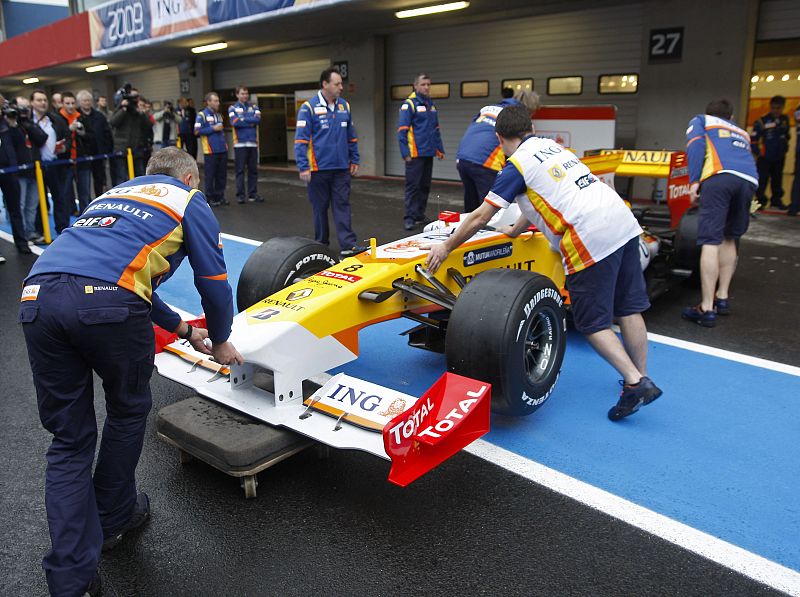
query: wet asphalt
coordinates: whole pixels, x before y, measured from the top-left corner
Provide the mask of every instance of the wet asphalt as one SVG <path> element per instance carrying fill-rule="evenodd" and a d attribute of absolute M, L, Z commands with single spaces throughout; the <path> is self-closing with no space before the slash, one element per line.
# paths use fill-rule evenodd
<path fill-rule="evenodd" d="M 104 596 L 219 595 L 688 595 L 765 596 L 776 592 L 727 569 L 468 454 L 460 454 L 403 490 L 386 482 L 389 464 L 366 454 L 333 451 L 324 459 L 311 449 L 261 473 L 257 499 L 245 500 L 237 480 L 198 462 L 180 465 L 176 450 L 155 437 L 157 410 L 191 395 L 190 390 L 155 375 L 152 384 L 154 402 L 138 472 L 139 487 L 150 495 L 153 511 L 150 522 L 101 559 Z M 0 542 L 0 596 L 47 595 L 40 559 L 49 546 L 43 496 L 44 453 L 50 438 L 40 426 L 22 334 L 16 320 L 20 285 L 34 258 L 17 255 L 9 243 L 1 243 L 8 262 L 0 267 L 0 363 L 0 401 L 4 425 L 0 438 L 0 508 L 4 541 Z M 800 218 L 761 215 L 753 224 L 752 240 L 744 240 L 731 298 L 736 313 L 711 331 L 679 319 L 680 307 L 697 301 L 699 291 L 691 284 L 678 284 L 655 302 L 646 316 L 649 331 L 794 365 L 800 363 L 796 332 L 800 327 Z M 260 240 L 287 234 L 312 235 L 311 212 L 303 186 L 294 174 L 262 172 L 258 188 L 266 203 L 226 206 L 216 210 L 223 232 Z M 361 239 L 373 234 L 382 242 L 402 237 L 402 181 L 356 180 L 352 197 L 354 228 Z M 434 185 L 428 214 L 460 207 L 460 188 L 450 185 Z M 103 416 L 102 390 L 96 383 L 98 419 Z"/>

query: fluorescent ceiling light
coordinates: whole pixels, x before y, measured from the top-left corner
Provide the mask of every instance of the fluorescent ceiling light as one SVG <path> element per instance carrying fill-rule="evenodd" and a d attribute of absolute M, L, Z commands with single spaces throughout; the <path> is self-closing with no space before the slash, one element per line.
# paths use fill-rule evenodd
<path fill-rule="evenodd" d="M 196 47 L 191 48 L 191 52 L 197 54 L 215 51 L 220 50 L 227 48 L 228 44 L 224 42 L 215 43 Z"/>
<path fill-rule="evenodd" d="M 464 9 L 468 7 L 470 3 L 466 1 L 461 1 L 435 5 L 413 9 L 398 11 L 394 13 L 397 18 L 407 18 L 427 15 L 451 11 Z"/>
<path fill-rule="evenodd" d="M 104 71 L 109 69 L 109 66 L 106 64 L 98 64 L 100 65 L 89 66 L 91 67 L 86 67 L 85 70 L 87 73 L 91 73 Z"/>
<path fill-rule="evenodd" d="M 32 84 L 40 82 L 38 77 L 31 77 L 22 80 L 23 84 Z"/>

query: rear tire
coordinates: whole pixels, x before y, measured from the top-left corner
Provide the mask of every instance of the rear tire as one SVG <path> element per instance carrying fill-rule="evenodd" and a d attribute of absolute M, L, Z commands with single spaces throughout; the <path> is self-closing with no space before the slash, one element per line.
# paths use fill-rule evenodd
<path fill-rule="evenodd" d="M 242 271 L 237 288 L 237 310 L 242 311 L 268 296 L 276 292 L 338 263 L 339 257 L 326 246 L 303 237 L 277 237 L 264 242 L 248 259 Z"/>
<path fill-rule="evenodd" d="M 542 406 L 551 394 L 559 376 L 566 346 L 565 312 L 560 292 L 550 279 L 542 275 L 511 269 L 495 269 L 478 274 L 460 293 L 449 320 L 446 343 L 448 370 L 492 384 L 492 409 L 495 413 L 514 416 L 529 415 Z"/>

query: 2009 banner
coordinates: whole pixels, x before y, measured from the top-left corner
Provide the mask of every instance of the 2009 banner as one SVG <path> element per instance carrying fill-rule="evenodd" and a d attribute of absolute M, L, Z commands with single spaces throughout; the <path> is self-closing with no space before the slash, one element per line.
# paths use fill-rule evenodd
<path fill-rule="evenodd" d="M 140 45 L 162 37 L 199 32 L 214 25 L 243 19 L 247 20 L 268 13 L 289 8 L 302 9 L 311 8 L 315 4 L 330 4 L 332 0 L 113 0 L 90 11 L 89 16 L 92 53 L 98 55 L 133 45 Z"/>

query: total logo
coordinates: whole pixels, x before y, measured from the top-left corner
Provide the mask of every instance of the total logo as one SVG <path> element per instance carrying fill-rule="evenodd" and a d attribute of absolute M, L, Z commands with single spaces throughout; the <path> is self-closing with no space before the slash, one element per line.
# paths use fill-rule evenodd
<path fill-rule="evenodd" d="M 327 270 L 324 270 L 314 275 L 317 276 L 331 278 L 344 281 L 351 283 L 354 283 L 362 279 L 361 277 L 349 274 Z"/>
<path fill-rule="evenodd" d="M 73 223 L 72 227 L 85 227 L 83 228 L 97 227 L 108 228 L 113 227 L 119 218 L 115 216 L 100 216 L 96 217 L 84 217 L 80 218 Z"/>

